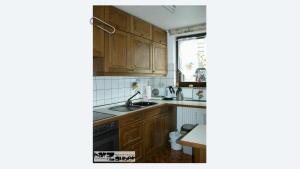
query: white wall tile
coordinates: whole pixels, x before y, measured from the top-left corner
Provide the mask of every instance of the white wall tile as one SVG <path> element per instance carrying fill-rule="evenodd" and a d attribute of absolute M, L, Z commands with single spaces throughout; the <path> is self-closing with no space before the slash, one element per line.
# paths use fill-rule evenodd
<path fill-rule="evenodd" d="M 111 79 L 105 79 L 105 89 L 111 89 L 112 88 Z"/>
<path fill-rule="evenodd" d="M 130 88 L 125 88 L 125 91 L 124 96 L 126 97 L 130 97 L 131 96 L 131 92 Z"/>
<path fill-rule="evenodd" d="M 118 82 L 119 80 L 119 85 L 118 83 L 119 88 L 124 88 L 125 86 L 125 79 L 119 79 Z"/>
<path fill-rule="evenodd" d="M 104 102 L 104 104 L 111 104 L 112 103 L 112 99 L 105 99 Z"/>
<path fill-rule="evenodd" d="M 105 97 L 103 98 L 107 99 L 111 99 L 111 93 L 112 95 L 111 90 L 112 89 L 109 89 L 105 90 L 105 95 L 104 93 Z"/>
<path fill-rule="evenodd" d="M 112 85 L 112 88 L 115 89 L 119 88 L 119 80 L 117 79 L 115 79 L 111 81 Z"/>
<path fill-rule="evenodd" d="M 192 90 L 194 89 L 190 88 L 182 88 L 182 91 L 185 98 L 192 98 Z"/>
<path fill-rule="evenodd" d="M 125 79 L 125 86 L 126 88 L 130 88 L 131 86 L 131 80 L 129 79 Z"/>
<path fill-rule="evenodd" d="M 174 79 L 167 79 L 167 86 L 175 86 L 174 81 Z"/>
<path fill-rule="evenodd" d="M 119 97 L 118 91 L 120 90 L 118 89 L 112 89 L 112 96 L 110 97 L 115 98 Z"/>
<path fill-rule="evenodd" d="M 124 97 L 124 88 L 120 88 L 119 90 L 118 88 L 118 97 Z"/>
<path fill-rule="evenodd" d="M 96 90 L 94 90 L 93 93 L 93 101 L 96 101 L 97 100 L 97 96 L 96 98 L 97 94 Z"/>
<path fill-rule="evenodd" d="M 96 95 L 97 99 L 98 100 L 106 98 L 103 96 L 105 95 L 104 90 L 97 90 L 97 97 Z"/>
<path fill-rule="evenodd" d="M 119 102 L 119 98 L 112 98 L 111 101 L 113 103 L 115 103 Z"/>
<path fill-rule="evenodd" d="M 97 100 L 96 103 L 98 105 L 104 105 L 104 100 Z"/>
<path fill-rule="evenodd" d="M 97 90 L 102 89 L 104 89 L 105 81 L 102 79 L 98 79 L 96 80 L 97 86 Z"/>

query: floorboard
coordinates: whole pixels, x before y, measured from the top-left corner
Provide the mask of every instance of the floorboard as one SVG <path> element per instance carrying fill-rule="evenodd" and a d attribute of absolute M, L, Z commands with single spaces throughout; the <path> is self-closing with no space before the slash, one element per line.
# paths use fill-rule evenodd
<path fill-rule="evenodd" d="M 146 163 L 192 163 L 192 156 L 190 155 L 184 154 L 181 149 L 181 151 L 177 151 L 173 150 L 169 147 L 164 147 L 159 150 L 150 157 L 147 158 Z"/>

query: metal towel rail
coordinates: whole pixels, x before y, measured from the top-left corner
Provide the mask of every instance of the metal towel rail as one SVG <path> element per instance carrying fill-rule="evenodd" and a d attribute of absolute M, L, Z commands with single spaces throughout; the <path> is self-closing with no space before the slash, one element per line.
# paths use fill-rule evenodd
<path fill-rule="evenodd" d="M 96 26 L 106 32 L 110 34 L 114 34 L 116 30 L 113 26 L 107 23 L 96 17 L 92 17 L 90 20 L 90 22 L 93 26 L 93 19 L 95 19 L 100 22 L 106 25 L 111 28 L 112 28 L 112 31 L 107 30 L 104 28 L 96 24 L 95 26 Z"/>

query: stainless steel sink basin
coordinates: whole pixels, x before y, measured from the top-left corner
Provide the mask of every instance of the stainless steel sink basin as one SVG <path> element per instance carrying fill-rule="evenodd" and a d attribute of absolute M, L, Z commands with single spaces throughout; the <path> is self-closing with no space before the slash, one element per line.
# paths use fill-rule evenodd
<path fill-rule="evenodd" d="M 127 107 L 126 105 L 115 106 L 108 109 L 114 111 L 125 112 L 134 111 L 140 109 L 144 107 L 151 106 L 156 104 L 158 103 L 152 102 L 137 102 L 133 103 L 131 106 Z"/>
<path fill-rule="evenodd" d="M 157 104 L 156 102 L 136 102 L 132 104 L 135 106 L 147 106 L 145 107 L 150 106 Z"/>
<path fill-rule="evenodd" d="M 115 106 L 108 109 L 110 110 L 122 112 L 134 111 L 139 109 L 143 107 L 139 106 L 131 106 L 127 107 L 126 105 L 123 105 L 119 106 Z"/>

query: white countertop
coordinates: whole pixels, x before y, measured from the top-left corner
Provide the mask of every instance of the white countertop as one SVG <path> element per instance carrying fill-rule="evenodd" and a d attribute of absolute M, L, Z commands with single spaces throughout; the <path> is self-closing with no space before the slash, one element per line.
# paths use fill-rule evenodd
<path fill-rule="evenodd" d="M 179 141 L 181 141 L 189 143 L 194 144 L 201 146 L 206 146 L 206 125 L 197 125 L 195 128 L 186 135 Z"/>
<path fill-rule="evenodd" d="M 134 111 L 122 112 L 117 111 L 109 110 L 109 108 L 114 106 L 123 105 L 125 104 L 125 102 L 108 105 L 96 107 L 93 108 L 94 111 L 102 112 L 103 113 L 112 114 L 117 116 L 121 116 L 126 114 L 131 113 L 156 107 L 160 106 L 164 104 L 168 104 L 180 106 L 188 106 L 195 107 L 206 108 L 206 102 L 194 101 L 189 101 L 185 100 L 181 101 L 173 100 L 163 100 L 160 98 L 154 98 L 148 101 L 153 102 L 159 103 L 157 104 L 152 106 L 144 107 Z M 94 113 L 94 120 L 97 119 L 97 115 L 98 114 Z M 143 100 L 141 99 L 140 100 L 136 100 L 132 102 L 138 102 Z"/>

